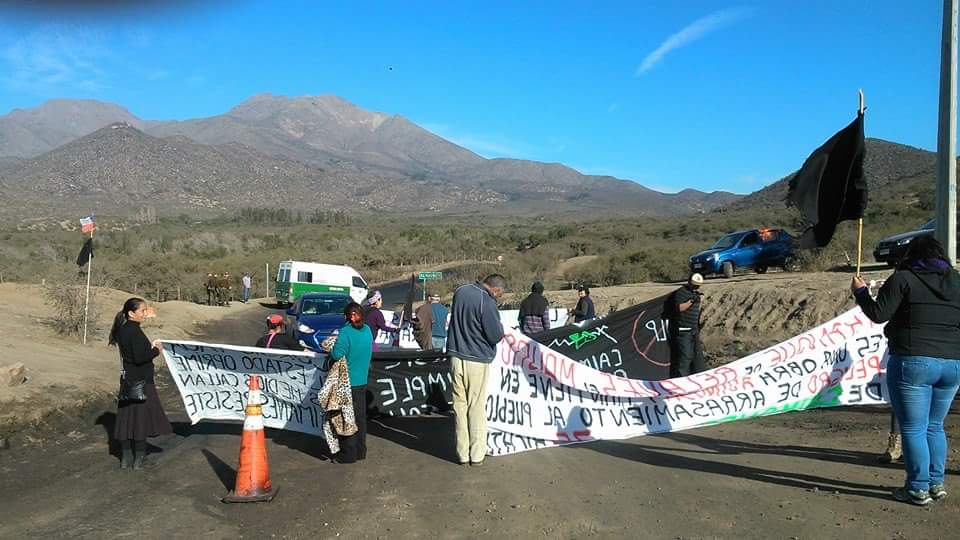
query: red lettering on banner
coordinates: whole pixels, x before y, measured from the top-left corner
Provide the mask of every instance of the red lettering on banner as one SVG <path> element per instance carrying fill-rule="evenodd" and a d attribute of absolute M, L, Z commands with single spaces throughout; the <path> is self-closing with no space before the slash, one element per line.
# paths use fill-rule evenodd
<path fill-rule="evenodd" d="M 841 344 L 847 338 L 842 331 L 838 329 L 842 327 L 840 322 L 834 322 L 829 332 L 827 328 L 824 328 L 822 331 L 820 341 L 821 345 L 828 346 L 824 342 L 824 338 L 829 338 L 829 346 L 835 346 L 832 335 L 839 335 Z"/>
<path fill-rule="evenodd" d="M 609 386 L 605 386 L 601 389 L 601 393 L 605 395 L 616 395 L 616 391 L 617 389 L 615 385 L 613 376 L 609 373 L 603 373 L 606 379 Z"/>
<path fill-rule="evenodd" d="M 576 374 L 578 366 L 581 366 L 578 363 L 564 358 L 557 359 L 560 363 L 560 373 L 558 373 L 558 380 L 564 384 L 571 387 L 575 387 Z M 566 368 L 564 368 L 564 364 L 566 364 Z"/>
<path fill-rule="evenodd" d="M 856 327 L 862 327 L 863 323 L 858 315 L 854 314 L 853 319 L 854 322 L 850 323 L 844 323 L 848 328 L 851 332 L 851 335 L 856 333 Z"/>
<path fill-rule="evenodd" d="M 780 352 L 778 348 L 775 347 L 768 350 L 767 353 L 775 356 L 772 360 L 768 360 L 773 367 L 777 365 L 784 359 Z"/>
<path fill-rule="evenodd" d="M 816 341 L 814 337 L 808 333 L 801 336 L 798 339 L 800 346 L 798 353 L 804 352 L 804 344 L 806 344 L 808 348 L 807 350 L 812 351 L 816 349 Z"/>

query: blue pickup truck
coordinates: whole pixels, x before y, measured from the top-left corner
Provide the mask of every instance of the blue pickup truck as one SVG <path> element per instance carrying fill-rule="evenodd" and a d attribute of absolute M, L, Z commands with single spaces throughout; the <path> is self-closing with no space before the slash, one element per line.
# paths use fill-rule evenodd
<path fill-rule="evenodd" d="M 781 229 L 755 229 L 731 233 L 722 237 L 709 248 L 690 257 L 689 262 L 690 271 L 705 275 L 720 274 L 728 278 L 732 277 L 738 268 L 751 268 L 758 273 L 765 273 L 769 267 L 776 266 L 792 271 L 796 269 L 794 254 L 794 240 L 789 233 Z"/>

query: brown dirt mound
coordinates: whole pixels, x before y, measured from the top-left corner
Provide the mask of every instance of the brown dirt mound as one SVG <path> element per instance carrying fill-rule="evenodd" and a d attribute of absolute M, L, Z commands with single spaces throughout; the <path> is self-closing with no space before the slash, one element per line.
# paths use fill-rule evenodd
<path fill-rule="evenodd" d="M 0 366 L 21 362 L 29 369 L 27 383 L 14 387 L 0 387 L 0 432 L 9 432 L 37 424 L 49 415 L 66 414 L 71 410 L 80 410 L 92 401 L 101 401 L 116 393 L 119 374 L 119 361 L 116 349 L 107 345 L 106 338 L 113 316 L 131 294 L 123 291 L 96 287 L 93 296 L 100 319 L 88 332 L 88 345 L 81 344 L 79 337 L 59 335 L 46 323 L 54 314 L 44 300 L 43 288 L 39 286 L 6 283 L 0 285 Z M 155 304 L 158 316 L 144 323 L 145 331 L 150 338 L 190 339 L 203 333 L 209 323 L 230 314 L 252 309 L 259 305 L 234 303 L 228 308 L 197 305 L 184 302 L 173 301 Z"/>

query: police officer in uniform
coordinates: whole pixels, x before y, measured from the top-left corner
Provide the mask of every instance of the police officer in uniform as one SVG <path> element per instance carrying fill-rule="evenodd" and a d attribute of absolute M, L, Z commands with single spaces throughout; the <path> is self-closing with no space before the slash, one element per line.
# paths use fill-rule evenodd
<path fill-rule="evenodd" d="M 213 273 L 208 272 L 205 284 L 207 295 L 207 306 L 213 305 L 216 298 L 216 281 Z"/>

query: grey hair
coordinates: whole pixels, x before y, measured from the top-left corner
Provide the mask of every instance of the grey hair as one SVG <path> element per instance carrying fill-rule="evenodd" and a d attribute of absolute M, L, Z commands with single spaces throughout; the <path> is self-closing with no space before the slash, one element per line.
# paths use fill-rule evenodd
<path fill-rule="evenodd" d="M 506 290 L 507 285 L 506 280 L 503 275 L 497 274 L 492 274 L 483 279 L 483 283 L 490 287 L 502 290 Z"/>

